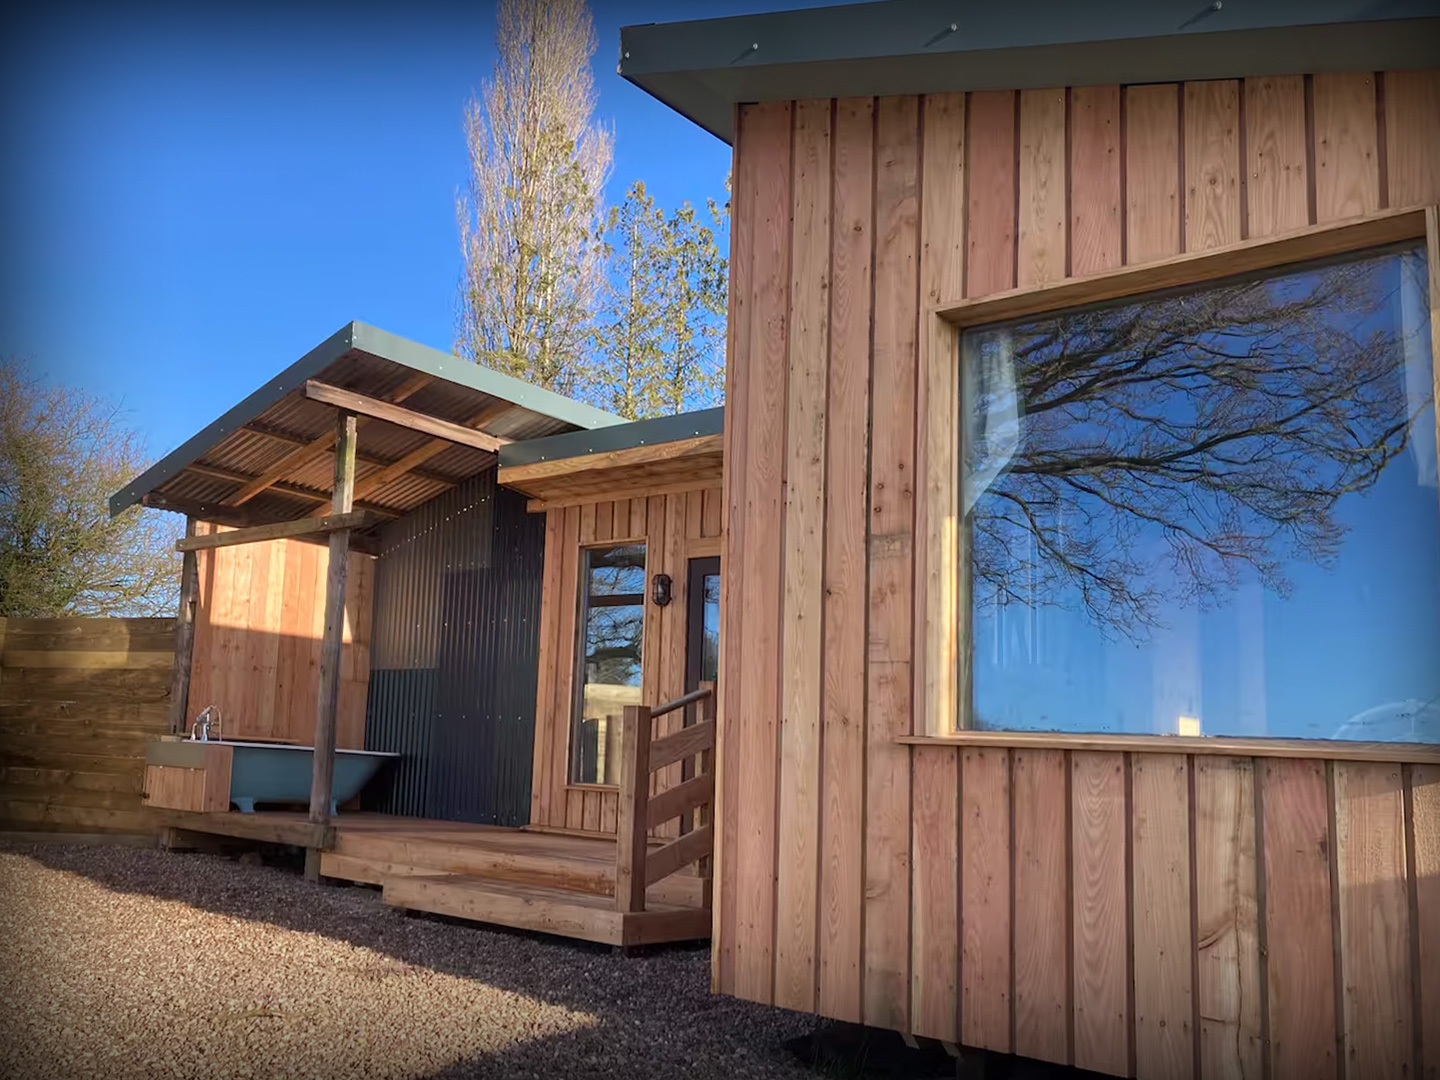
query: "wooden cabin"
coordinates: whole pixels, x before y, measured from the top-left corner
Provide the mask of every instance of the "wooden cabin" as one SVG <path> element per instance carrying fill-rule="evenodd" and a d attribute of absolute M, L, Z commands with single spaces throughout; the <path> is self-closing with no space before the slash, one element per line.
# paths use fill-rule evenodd
<path fill-rule="evenodd" d="M 212 776 L 157 774 L 159 825 L 303 844 L 313 873 L 379 884 L 397 905 L 620 944 L 712 936 L 716 991 L 941 1041 L 1137 1077 L 1432 1078 L 1440 1068 L 1440 538 L 1434 310 L 1440 303 L 1440 13 L 1426 0 L 1353 15 L 1339 5 L 968 5 L 900 1 L 625 29 L 620 74 L 734 146 L 727 406 L 719 411 L 631 424 L 356 323 L 304 358 L 117 495 L 191 516 L 173 730 L 219 703 L 226 738 L 316 745 L 310 812 L 218 809 Z M 330 746 L 401 756 L 333 817 Z"/>
<path fill-rule="evenodd" d="M 721 409 L 635 423 L 356 322 L 331 337 L 112 497 L 112 512 L 139 503 L 188 515 L 170 734 L 148 748 L 144 793 L 156 824 L 181 844 L 207 833 L 304 846 L 309 874 L 381 885 L 391 904 L 625 946 L 710 936 L 714 715 L 719 613 Z M 380 764 L 358 793 L 346 789 L 356 758 Z"/>
<path fill-rule="evenodd" d="M 719 833 L 713 985 L 726 994 L 1122 1077 L 1365 1077 L 1440 1076 L 1440 533 L 1433 357 L 1440 294 L 1440 12 L 1435 5 L 951 4 L 903 0 L 625 29 L 620 73 L 733 146 L 731 310 L 726 394 Z"/>

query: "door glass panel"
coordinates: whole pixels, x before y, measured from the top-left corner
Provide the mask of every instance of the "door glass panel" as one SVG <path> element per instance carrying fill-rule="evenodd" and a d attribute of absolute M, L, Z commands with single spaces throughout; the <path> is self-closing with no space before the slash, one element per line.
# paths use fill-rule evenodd
<path fill-rule="evenodd" d="M 619 782 L 620 718 L 625 706 L 642 703 L 642 636 L 644 616 L 645 548 L 641 543 L 591 549 L 585 551 L 584 592 L 580 639 L 582 691 L 579 697 L 572 760 L 573 782 L 612 784 Z"/>
<path fill-rule="evenodd" d="M 718 680 L 719 617 L 720 603 L 720 575 L 716 573 L 705 575 L 703 579 L 702 638 L 701 643 L 700 682 L 714 682 Z"/>

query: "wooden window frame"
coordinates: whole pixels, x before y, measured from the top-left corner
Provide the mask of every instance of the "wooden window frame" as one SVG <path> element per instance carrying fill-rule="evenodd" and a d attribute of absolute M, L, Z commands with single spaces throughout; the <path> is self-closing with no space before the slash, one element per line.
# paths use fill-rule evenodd
<path fill-rule="evenodd" d="M 579 544 L 580 570 L 578 583 L 576 632 L 572 643 L 574 671 L 568 714 L 567 761 L 565 788 L 598 791 L 618 791 L 620 786 L 599 781 L 581 781 L 576 779 L 579 724 L 584 701 L 587 622 L 590 609 L 589 555 L 592 551 L 623 547 L 643 546 L 645 550 L 643 586 L 640 593 L 642 614 L 641 675 L 643 686 L 644 672 L 644 637 L 648 628 L 651 547 L 646 537 L 630 539 L 613 539 Z"/>
<path fill-rule="evenodd" d="M 968 701 L 972 649 L 968 586 L 961 571 L 970 558 L 959 522 L 961 432 L 959 343 L 964 329 L 1258 273 L 1406 242 L 1421 241 L 1426 245 L 1432 357 L 1437 419 L 1437 445 L 1440 441 L 1440 206 L 1427 206 L 1388 211 L 1051 283 L 933 305 L 924 316 L 920 370 L 922 388 L 918 451 L 920 568 L 917 578 L 916 631 L 922 634 L 923 670 L 916 683 L 917 706 L 907 744 L 1032 747 L 1341 758 L 1359 760 L 1440 762 L 1440 745 L 1232 737 L 981 731 L 966 729 L 962 703 Z"/>

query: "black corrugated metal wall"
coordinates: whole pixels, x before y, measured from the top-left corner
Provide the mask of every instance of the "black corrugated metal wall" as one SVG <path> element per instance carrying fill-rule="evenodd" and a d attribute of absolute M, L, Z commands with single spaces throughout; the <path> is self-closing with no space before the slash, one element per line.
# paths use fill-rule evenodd
<path fill-rule="evenodd" d="M 366 747 L 405 755 L 367 790 L 363 807 L 387 813 L 514 826 L 528 823 L 545 531 L 544 516 L 526 513 L 525 497 L 497 486 L 493 469 L 382 528 L 374 581 L 372 646 L 366 730 Z"/>

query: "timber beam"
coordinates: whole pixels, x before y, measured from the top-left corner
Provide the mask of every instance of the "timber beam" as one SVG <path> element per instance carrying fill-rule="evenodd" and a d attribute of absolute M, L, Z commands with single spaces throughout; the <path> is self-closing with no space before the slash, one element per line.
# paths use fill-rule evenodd
<path fill-rule="evenodd" d="M 258 422 L 252 422 L 244 425 L 244 430 L 299 447 L 308 444 L 311 440 L 293 433 Z M 356 458 L 358 463 L 384 468 L 393 464 L 394 460 L 364 451 L 357 451 Z M 432 470 L 414 469 L 415 474 L 430 480 L 447 485 L 453 485 L 458 482 L 452 477 Z M 285 485 L 278 483 L 273 486 L 278 490 L 283 490 Z M 443 447 L 447 448 L 453 444 L 445 442 Z M 328 494 L 323 497 L 328 501 Z"/>
<path fill-rule="evenodd" d="M 304 393 L 307 398 L 355 414 L 386 422 L 423 433 L 439 439 L 495 454 L 507 440 L 468 428 L 460 424 L 438 418 L 315 380 L 310 380 L 305 383 Z"/>
<path fill-rule="evenodd" d="M 276 482 L 267 489 L 272 493 L 304 500 L 311 503 L 323 503 L 328 514 L 331 498 L 329 492 L 321 492 L 286 482 Z M 197 462 L 192 462 L 183 468 L 188 471 L 204 476 L 235 482 L 247 482 L 255 478 L 247 474 Z M 381 517 L 395 518 L 400 516 L 400 511 L 374 503 L 357 500 L 355 504 L 357 509 L 366 510 Z M 436 482 L 450 484 L 455 482 L 432 474 Z M 221 505 L 228 507 L 233 506 L 228 496 Z"/>
<path fill-rule="evenodd" d="M 231 508 L 218 504 L 151 492 L 142 497 L 141 505 L 148 508 L 178 512 L 202 521 L 237 529 L 253 528 L 266 523 L 257 523 L 253 516 L 241 508 Z M 350 550 L 370 555 L 379 555 L 378 543 L 371 537 L 351 535 Z M 288 538 L 303 542 L 328 544 L 328 533 L 306 533 Z"/>
<path fill-rule="evenodd" d="M 176 551 L 187 552 L 282 539 L 298 538 L 309 535 L 327 535 L 338 531 L 362 529 L 378 523 L 378 517 L 365 511 L 352 511 L 316 518 L 309 518 L 237 529 L 200 536 L 187 536 L 176 543 Z"/>
<path fill-rule="evenodd" d="M 241 505 L 280 481 L 285 476 L 327 451 L 334 445 L 336 437 L 334 432 L 329 432 L 300 446 L 259 476 L 253 478 L 237 491 L 224 499 L 225 505 L 236 506 Z M 399 404 L 434 381 L 433 376 L 419 372 L 390 395 L 391 403 Z"/>
<path fill-rule="evenodd" d="M 359 499 L 380 489 L 411 472 L 427 477 L 434 476 L 417 467 L 447 449 L 452 445 L 447 439 L 435 438 L 375 472 L 357 481 L 355 492 L 357 503 Z M 495 399 L 465 420 L 464 427 L 475 429 L 516 408 L 511 402 Z M 452 487 L 456 481 L 447 481 Z"/>

